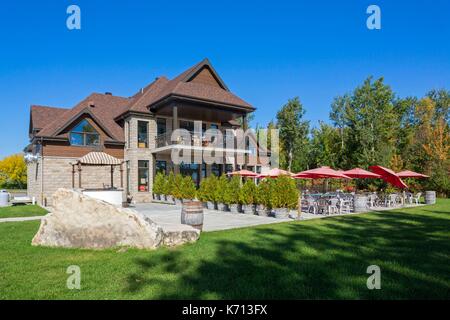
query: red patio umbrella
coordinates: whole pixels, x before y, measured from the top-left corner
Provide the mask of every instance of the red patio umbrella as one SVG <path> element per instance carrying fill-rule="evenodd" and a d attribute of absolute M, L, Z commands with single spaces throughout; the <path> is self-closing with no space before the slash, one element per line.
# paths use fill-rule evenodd
<path fill-rule="evenodd" d="M 258 178 L 276 178 L 283 175 L 289 176 L 293 176 L 293 173 L 292 173 L 288 171 L 277 168 L 274 168 L 265 173 L 258 175 Z"/>
<path fill-rule="evenodd" d="M 380 175 L 382 179 L 394 186 L 400 188 L 409 188 L 394 171 L 390 169 L 380 166 L 376 165 L 378 166 L 370 166 L 369 169 L 373 172 Z"/>
<path fill-rule="evenodd" d="M 320 179 L 325 178 L 348 179 L 353 179 L 349 176 L 348 176 L 341 172 L 334 170 L 327 166 L 322 166 L 322 167 L 309 170 L 303 171 L 294 175 L 295 176 L 292 177 L 301 179 L 304 178 Z"/>
<path fill-rule="evenodd" d="M 361 179 L 368 178 L 382 178 L 381 175 L 359 168 L 356 168 L 342 172 L 346 175 L 352 178 L 357 178 Z"/>
<path fill-rule="evenodd" d="M 259 175 L 257 173 L 247 170 L 243 170 L 245 169 L 237 171 L 227 173 L 227 175 L 237 176 L 248 177 L 255 177 Z"/>
<path fill-rule="evenodd" d="M 397 175 L 398 176 L 401 178 L 429 178 L 429 176 L 419 173 L 408 170 L 406 170 L 404 171 L 398 172 Z"/>

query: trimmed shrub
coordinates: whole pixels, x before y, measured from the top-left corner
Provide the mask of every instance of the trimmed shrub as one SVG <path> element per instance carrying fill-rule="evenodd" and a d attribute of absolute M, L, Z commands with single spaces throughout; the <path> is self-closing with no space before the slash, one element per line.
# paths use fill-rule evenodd
<path fill-rule="evenodd" d="M 172 194 L 176 199 L 182 199 L 183 195 L 182 189 L 183 185 L 183 176 L 180 174 L 176 174 L 174 180 L 174 184 Z"/>
<path fill-rule="evenodd" d="M 241 186 L 240 177 L 237 176 L 233 176 L 229 181 L 226 187 L 224 194 L 224 203 L 227 204 L 239 204 L 239 197 Z"/>
<path fill-rule="evenodd" d="M 252 180 L 248 179 L 240 190 L 239 195 L 239 201 L 241 204 L 248 205 L 254 204 L 256 201 L 256 186 L 254 182 Z"/>
<path fill-rule="evenodd" d="M 271 190 L 270 194 L 271 204 L 273 208 L 284 208 L 293 209 L 297 207 L 299 194 L 294 180 L 295 179 L 285 176 L 281 176 L 271 181 Z"/>
<path fill-rule="evenodd" d="M 156 194 L 164 194 L 164 189 L 165 179 L 163 174 L 158 172 L 155 178 L 153 186 L 153 193 Z"/>
<path fill-rule="evenodd" d="M 228 184 L 228 180 L 226 176 L 224 175 L 223 174 L 220 178 L 216 179 L 216 184 L 214 189 L 213 190 L 214 194 L 214 198 L 216 202 L 221 203 L 225 203 L 225 198 L 226 198 L 225 194 L 227 189 Z"/>
<path fill-rule="evenodd" d="M 182 199 L 194 199 L 196 196 L 196 187 L 194 182 L 191 176 L 187 176 L 183 178 L 182 177 L 181 188 L 181 193 Z"/>
<path fill-rule="evenodd" d="M 173 193 L 175 186 L 175 176 L 173 172 L 170 172 L 168 176 L 167 176 L 165 188 L 166 188 L 166 195 L 172 195 L 173 197 Z"/>
<path fill-rule="evenodd" d="M 272 180 L 267 179 L 263 179 L 258 185 L 256 189 L 256 204 L 258 204 L 262 205 L 267 208 L 270 209 L 272 208 L 271 201 L 271 195 L 272 189 L 271 182 Z"/>

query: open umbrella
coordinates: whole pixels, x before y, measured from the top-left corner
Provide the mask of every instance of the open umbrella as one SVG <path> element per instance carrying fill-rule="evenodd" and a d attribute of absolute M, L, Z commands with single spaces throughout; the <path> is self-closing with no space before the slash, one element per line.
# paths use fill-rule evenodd
<path fill-rule="evenodd" d="M 346 179 L 353 179 L 341 172 L 334 170 L 327 166 L 322 166 L 322 167 L 304 171 L 298 173 L 293 176 L 295 178 L 300 178 L 298 179 L 307 178 L 320 179 L 325 178 Z"/>
<path fill-rule="evenodd" d="M 429 178 L 429 176 L 419 173 L 408 170 L 406 170 L 404 171 L 398 172 L 397 175 L 398 176 L 401 178 Z"/>
<path fill-rule="evenodd" d="M 257 173 L 247 170 L 243 170 L 245 169 L 237 171 L 227 173 L 227 175 L 237 176 L 248 177 L 255 177 L 259 175 Z"/>
<path fill-rule="evenodd" d="M 400 188 L 406 188 L 408 187 L 394 171 L 390 169 L 380 166 L 376 165 L 378 166 L 370 166 L 369 169 L 373 172 L 380 175 L 382 179 L 394 186 Z"/>
<path fill-rule="evenodd" d="M 275 169 L 272 169 L 267 172 L 258 175 L 258 178 L 276 178 L 283 175 L 289 176 L 293 176 L 293 173 L 292 173 L 288 171 L 277 168 L 273 168 Z"/>
<path fill-rule="evenodd" d="M 365 178 L 382 178 L 381 175 L 359 168 L 356 168 L 342 172 L 347 176 L 348 176 L 352 178 L 364 179 Z"/>

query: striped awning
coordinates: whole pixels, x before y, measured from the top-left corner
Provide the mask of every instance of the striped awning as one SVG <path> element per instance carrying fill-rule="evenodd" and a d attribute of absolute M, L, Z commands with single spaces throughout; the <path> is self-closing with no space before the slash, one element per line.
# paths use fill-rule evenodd
<path fill-rule="evenodd" d="M 91 165 L 119 165 L 123 162 L 122 161 L 103 152 L 90 152 L 78 160 L 77 162 L 82 164 Z"/>

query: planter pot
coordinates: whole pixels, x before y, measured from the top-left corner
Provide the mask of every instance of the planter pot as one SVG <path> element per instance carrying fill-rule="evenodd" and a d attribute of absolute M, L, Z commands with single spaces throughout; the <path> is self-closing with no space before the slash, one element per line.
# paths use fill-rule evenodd
<path fill-rule="evenodd" d="M 266 217 L 270 215 L 271 211 L 270 209 L 265 207 L 265 206 L 262 205 L 258 205 L 256 208 L 257 215 L 262 216 L 266 216 Z"/>
<path fill-rule="evenodd" d="M 217 203 L 217 210 L 222 211 L 228 211 L 228 205 L 223 203 Z"/>
<path fill-rule="evenodd" d="M 154 194 L 154 199 L 157 200 L 161 200 L 161 195 L 159 194 Z"/>
<path fill-rule="evenodd" d="M 288 218 L 289 216 L 289 209 L 287 208 L 275 208 L 274 211 L 275 218 Z"/>
<path fill-rule="evenodd" d="M 241 205 L 237 204 L 230 204 L 229 207 L 231 213 L 236 213 L 236 214 L 241 212 Z"/>
<path fill-rule="evenodd" d="M 216 203 L 211 201 L 208 201 L 207 204 L 207 208 L 211 210 L 215 210 L 216 206 Z"/>
<path fill-rule="evenodd" d="M 202 207 L 207 209 L 208 207 L 208 206 L 207 202 L 202 202 Z"/>
<path fill-rule="evenodd" d="M 167 195 L 161 195 L 161 200 L 166 201 L 167 201 Z"/>
<path fill-rule="evenodd" d="M 175 198 L 175 205 L 180 205 L 181 207 L 182 203 L 182 200 L 177 198 Z"/>
<path fill-rule="evenodd" d="M 242 210 L 244 214 L 254 214 L 255 212 L 254 205 L 252 204 L 248 205 L 242 205 Z"/>
<path fill-rule="evenodd" d="M 193 201 L 193 199 L 182 199 L 182 203 L 185 203 Z"/>

